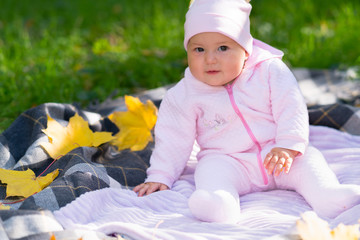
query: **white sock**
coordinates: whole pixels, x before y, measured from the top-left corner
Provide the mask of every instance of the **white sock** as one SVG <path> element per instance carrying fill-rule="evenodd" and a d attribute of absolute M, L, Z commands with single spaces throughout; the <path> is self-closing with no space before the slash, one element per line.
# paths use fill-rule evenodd
<path fill-rule="evenodd" d="M 189 200 L 189 207 L 193 215 L 197 218 L 202 221 L 211 222 L 236 223 L 239 219 L 240 215 L 240 205 L 238 200 L 232 196 L 229 192 L 222 190 L 218 190 L 214 192 L 210 192 L 205 190 L 199 189 L 194 192 L 191 196 Z"/>
<path fill-rule="evenodd" d="M 333 219 L 343 212 L 347 210 L 360 203 L 360 186 L 351 184 L 339 184 L 339 185 L 322 189 L 318 194 L 317 192 L 318 197 L 313 201 L 309 200 L 310 205 L 312 206 L 314 210 L 319 216 Z"/>

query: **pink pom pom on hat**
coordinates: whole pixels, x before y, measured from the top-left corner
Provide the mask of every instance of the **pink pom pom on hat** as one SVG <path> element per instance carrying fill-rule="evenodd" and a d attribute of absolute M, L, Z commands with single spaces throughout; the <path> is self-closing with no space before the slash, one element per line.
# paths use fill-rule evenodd
<path fill-rule="evenodd" d="M 241 45 L 247 52 L 250 56 L 253 48 L 253 38 L 250 33 L 250 22 L 249 17 L 252 6 L 244 0 L 193 0 L 186 15 L 186 20 L 184 26 L 185 33 L 184 44 L 185 49 L 187 49 L 188 42 L 194 35 L 205 32 L 217 32 L 229 37 Z"/>

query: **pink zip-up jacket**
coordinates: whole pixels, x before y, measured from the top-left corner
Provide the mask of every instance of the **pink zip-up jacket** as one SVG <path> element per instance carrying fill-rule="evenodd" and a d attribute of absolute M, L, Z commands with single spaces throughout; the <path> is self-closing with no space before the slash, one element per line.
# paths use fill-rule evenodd
<path fill-rule="evenodd" d="M 195 139 L 201 148 L 197 156 L 199 161 L 210 154 L 226 154 L 244 163 L 252 177 L 266 178 L 261 159 L 257 159 L 260 155 L 259 151 L 266 146 L 281 147 L 298 151 L 303 155 L 308 143 L 309 130 L 308 115 L 306 105 L 295 78 L 289 69 L 281 60 L 282 52 L 258 40 L 254 40 L 254 47 L 253 52 L 247 61 L 241 74 L 230 86 L 210 86 L 194 78 L 189 69 L 186 69 L 184 78 L 168 91 L 161 104 L 155 129 L 155 148 L 151 157 L 146 182 L 159 182 L 171 187 L 175 181 L 179 178 L 185 167 L 193 148 Z M 244 117 L 245 124 L 241 119 L 236 110 Z M 267 180 L 263 178 L 264 184 L 267 184 Z M 255 140 L 251 138 L 250 133 L 254 136 Z"/>

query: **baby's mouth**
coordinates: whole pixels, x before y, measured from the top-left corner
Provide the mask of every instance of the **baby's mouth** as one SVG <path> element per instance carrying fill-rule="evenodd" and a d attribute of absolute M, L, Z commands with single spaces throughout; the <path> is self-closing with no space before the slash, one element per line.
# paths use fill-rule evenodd
<path fill-rule="evenodd" d="M 215 70 L 210 70 L 205 72 L 208 74 L 212 74 L 211 75 L 219 73 L 221 71 Z"/>

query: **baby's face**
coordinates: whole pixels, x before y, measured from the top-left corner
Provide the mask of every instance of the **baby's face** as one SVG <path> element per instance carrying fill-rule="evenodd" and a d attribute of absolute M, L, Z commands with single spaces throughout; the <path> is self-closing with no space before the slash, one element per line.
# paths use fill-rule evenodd
<path fill-rule="evenodd" d="M 214 86 L 222 86 L 234 80 L 242 71 L 247 55 L 246 51 L 236 42 L 230 38 L 222 34 L 214 32 L 206 32 L 204 33 L 200 33 L 192 37 L 189 41 L 187 48 L 188 63 L 191 73 L 199 80 L 207 84 Z"/>

